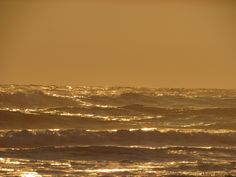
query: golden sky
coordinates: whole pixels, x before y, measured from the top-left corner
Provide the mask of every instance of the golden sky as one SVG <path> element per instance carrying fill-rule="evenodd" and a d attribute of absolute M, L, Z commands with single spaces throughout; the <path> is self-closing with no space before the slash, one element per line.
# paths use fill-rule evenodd
<path fill-rule="evenodd" d="M 168 87 L 177 87 L 236 88 L 236 0 L 230 0 L 77 0 L 0 0 L 0 84 L 14 83 L 19 84 L 44 84 L 114 86 Z"/>

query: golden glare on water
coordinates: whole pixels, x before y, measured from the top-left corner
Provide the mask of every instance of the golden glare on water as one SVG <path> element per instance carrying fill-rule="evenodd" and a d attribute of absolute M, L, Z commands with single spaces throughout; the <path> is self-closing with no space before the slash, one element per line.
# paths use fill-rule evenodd
<path fill-rule="evenodd" d="M 89 173 L 93 172 L 102 173 L 109 173 L 114 172 L 112 173 L 117 172 L 123 172 L 134 171 L 138 169 L 119 169 L 113 168 L 115 169 L 101 169 L 87 170 L 82 170 L 85 172 L 89 172 Z"/>
<path fill-rule="evenodd" d="M 52 162 L 51 165 L 54 166 L 62 166 L 69 167 L 70 169 L 71 165 L 70 163 L 66 163 L 56 162 Z"/>
<path fill-rule="evenodd" d="M 141 128 L 142 131 L 153 131 L 157 130 L 157 128 Z"/>
<path fill-rule="evenodd" d="M 37 173 L 38 172 L 23 172 L 21 175 L 21 177 L 43 177 Z"/>

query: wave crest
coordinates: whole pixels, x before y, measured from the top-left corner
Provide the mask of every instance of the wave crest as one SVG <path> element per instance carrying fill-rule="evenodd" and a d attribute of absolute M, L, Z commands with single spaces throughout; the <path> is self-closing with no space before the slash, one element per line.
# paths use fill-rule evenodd
<path fill-rule="evenodd" d="M 0 92 L 0 105 L 4 106 L 23 107 L 30 107 L 34 106 L 41 107 L 60 106 L 65 105 L 77 105 L 77 102 L 71 99 L 64 97 L 57 97 L 52 95 L 48 95 L 43 92 L 39 90 L 28 90 L 28 91 L 21 92 L 23 91 L 19 91 L 12 93 L 4 92 Z"/>
<path fill-rule="evenodd" d="M 72 130 L 31 130 L 11 131 L 7 131 L 1 132 L 0 139 L 0 147 L 16 147 L 45 146 L 54 145 L 52 146 L 67 145 L 118 145 L 123 146 L 127 145 L 152 146 L 163 146 L 170 145 L 175 146 L 179 145 L 184 146 L 236 146 L 236 132 L 225 132 L 221 133 L 203 132 L 192 132 L 170 131 L 164 131 L 164 132 L 156 130 L 151 131 L 139 130 L 127 130 L 105 131 L 96 131 L 78 130 L 74 129 Z"/>

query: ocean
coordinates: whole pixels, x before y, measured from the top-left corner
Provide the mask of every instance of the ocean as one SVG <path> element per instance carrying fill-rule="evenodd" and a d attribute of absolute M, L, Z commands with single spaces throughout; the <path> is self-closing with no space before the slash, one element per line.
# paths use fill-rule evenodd
<path fill-rule="evenodd" d="M 137 88 L 129 87 L 86 87 L 31 85 L 0 85 L 0 176 L 40 177 L 61 176 L 148 176 L 181 177 L 186 176 L 213 177 L 228 177 L 236 176 L 236 90 L 212 89 Z"/>

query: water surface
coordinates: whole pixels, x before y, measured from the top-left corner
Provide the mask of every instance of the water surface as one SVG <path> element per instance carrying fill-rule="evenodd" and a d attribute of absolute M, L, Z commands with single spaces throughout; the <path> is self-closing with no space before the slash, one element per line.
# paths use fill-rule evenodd
<path fill-rule="evenodd" d="M 114 87 L 82 87 L 60 86 L 20 85 L 0 85 L 0 176 L 135 176 L 213 176 L 218 177 L 230 175 L 236 175 L 236 90 L 206 89 L 157 89 Z"/>

